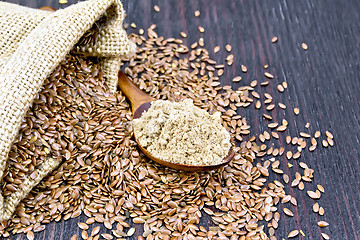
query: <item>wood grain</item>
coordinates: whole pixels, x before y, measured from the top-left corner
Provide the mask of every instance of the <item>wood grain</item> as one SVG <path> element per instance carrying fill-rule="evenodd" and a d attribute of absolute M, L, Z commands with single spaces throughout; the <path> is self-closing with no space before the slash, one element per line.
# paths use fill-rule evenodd
<path fill-rule="evenodd" d="M 270 81 L 275 83 L 288 82 L 289 87 L 283 94 L 279 94 L 274 84 L 269 87 L 260 89 L 260 94 L 267 92 L 273 96 L 275 102 L 282 102 L 289 107 L 285 110 L 273 112 L 275 122 L 286 118 L 289 123 L 288 133 L 293 136 L 305 129 L 305 123 L 310 122 L 310 132 L 330 130 L 334 134 L 335 146 L 327 149 L 320 147 L 313 153 L 306 151 L 298 161 L 303 161 L 316 171 L 313 184 L 307 184 L 303 191 L 287 188 L 288 192 L 298 199 L 298 208 L 288 206 L 296 215 L 292 218 L 282 216 L 276 236 L 281 239 L 294 229 L 302 229 L 307 236 L 298 239 L 321 239 L 320 235 L 322 230 L 334 239 L 360 240 L 360 211 L 358 205 L 360 194 L 360 133 L 360 0 L 338 1 L 317 0 L 291 1 L 275 1 L 261 0 L 257 1 L 233 0 L 168 0 L 164 1 L 134 0 L 122 0 L 127 13 L 126 23 L 135 22 L 139 28 L 147 29 L 151 24 L 156 24 L 158 34 L 167 37 L 178 37 L 181 30 L 189 34 L 185 42 L 188 46 L 202 36 L 205 40 L 206 47 L 211 51 L 217 44 L 222 48 L 218 54 L 211 53 L 211 58 L 223 63 L 227 54 L 224 48 L 226 44 L 232 45 L 235 58 L 234 64 L 225 71 L 222 81 L 223 85 L 231 85 L 235 87 L 250 83 L 253 79 L 264 80 L 264 65 L 269 63 L 269 70 L 276 78 Z M 48 224 L 46 230 L 35 235 L 36 239 L 69 239 L 74 234 L 81 235 L 76 222 L 85 221 L 85 216 L 75 219 Z M 245 116 L 252 127 L 252 133 L 257 134 L 266 129 L 267 121 L 262 118 L 263 111 L 254 111 L 253 106 L 239 111 L 240 115 Z M 316 183 L 324 186 L 326 192 L 318 202 L 325 210 L 325 216 L 321 217 L 311 212 L 313 200 L 306 196 L 306 190 L 315 190 Z M 66 5 L 60 5 L 57 0 L 11 0 L 10 2 L 37 8 L 46 5 L 56 8 L 61 8 L 78 1 L 72 0 Z M 286 167 L 288 162 L 285 157 L 281 157 L 281 167 L 290 176 L 300 169 L 296 164 L 290 169 Z M 316 224 L 320 219 L 329 222 L 330 226 L 321 230 Z M 244 79 L 239 83 L 231 83 L 231 79 L 240 74 Z M 296 117 L 289 106 L 300 108 L 300 114 Z M 249 73 L 241 74 L 240 64 L 246 65 Z M 211 224 L 209 218 L 203 217 L 201 224 L 207 226 Z M 302 42 L 308 43 L 309 49 L 305 52 L 301 47 Z M 201 35 L 197 29 L 198 25 L 204 27 L 205 33 Z M 194 17 L 194 10 L 198 10 L 202 13 L 198 19 Z M 26 239 L 25 235 L 15 235 L 11 239 Z M 156 3 L 161 9 L 157 14 L 152 8 Z M 275 44 L 270 42 L 274 35 L 280 39 Z M 136 226 L 137 230 L 136 234 L 141 234 L 141 226 Z M 103 227 L 101 232 L 111 232 Z M 281 136 L 280 140 L 284 145 L 285 139 Z M 273 174 L 272 179 L 281 179 Z M 130 28 L 128 32 L 136 31 Z"/>

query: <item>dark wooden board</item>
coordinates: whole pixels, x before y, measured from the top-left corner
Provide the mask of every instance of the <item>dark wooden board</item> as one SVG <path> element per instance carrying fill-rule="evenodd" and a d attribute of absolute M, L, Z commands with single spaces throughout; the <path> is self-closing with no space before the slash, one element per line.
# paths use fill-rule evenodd
<path fill-rule="evenodd" d="M 232 86 L 238 87 L 255 79 L 264 79 L 262 65 L 269 64 L 269 71 L 275 75 L 275 82 L 287 81 L 289 86 L 285 93 L 279 94 L 274 83 L 265 90 L 273 95 L 275 102 L 282 102 L 290 106 L 300 108 L 300 114 L 295 116 L 289 107 L 284 111 L 278 111 L 273 114 L 276 120 L 287 119 L 289 123 L 289 132 L 293 137 L 299 132 L 305 130 L 305 123 L 310 122 L 310 132 L 330 130 L 334 134 L 335 146 L 327 149 L 320 147 L 312 153 L 305 151 L 300 160 L 306 163 L 315 170 L 314 182 L 306 185 L 305 190 L 287 189 L 289 193 L 298 199 L 298 207 L 294 210 L 294 218 L 282 217 L 276 235 L 280 239 L 285 238 L 292 229 L 302 229 L 306 235 L 297 239 L 321 239 L 321 229 L 315 224 L 320 220 L 325 220 L 331 225 L 322 230 L 334 239 L 360 240 L 360 209 L 357 204 L 360 197 L 360 133 L 360 0 L 339 1 L 317 0 L 290 1 L 246 0 L 165 0 L 161 1 L 137 0 L 123 0 L 123 4 L 128 16 L 125 22 L 135 22 L 139 28 L 147 29 L 151 24 L 156 24 L 158 34 L 167 37 L 178 37 L 181 31 L 187 32 L 189 37 L 184 42 L 189 45 L 197 40 L 200 36 L 197 26 L 201 25 L 206 29 L 202 36 L 205 40 L 206 48 L 210 50 L 219 45 L 223 48 L 218 54 L 210 53 L 213 59 L 223 62 L 227 54 L 223 46 L 231 43 L 235 57 L 234 65 L 226 70 L 221 82 L 228 86 L 234 76 L 241 75 L 244 80 Z M 36 234 L 36 239 L 69 239 L 74 234 L 81 235 L 76 223 L 87 219 L 83 216 L 76 219 L 48 224 L 45 231 Z M 251 107 L 240 112 L 254 128 L 250 129 L 254 135 L 265 130 L 267 122 L 262 118 L 262 111 L 256 111 Z M 326 192 L 318 202 L 325 208 L 325 216 L 321 217 L 311 212 L 313 200 L 306 196 L 306 190 L 315 190 L 316 183 L 324 186 Z M 56 8 L 63 8 L 78 1 L 71 0 L 65 5 L 60 5 L 57 0 L 10 0 L 10 2 L 36 8 L 46 5 Z M 299 168 L 296 163 L 292 169 L 286 168 L 287 160 L 283 156 L 281 162 L 285 171 L 293 176 Z M 241 63 L 248 67 L 248 73 L 242 75 L 240 67 Z M 301 47 L 302 42 L 308 43 L 309 49 L 305 52 Z M 272 36 L 277 36 L 280 40 L 275 44 L 271 43 Z M 11 239 L 26 239 L 25 235 L 15 235 Z M 199 10 L 202 15 L 198 18 L 194 17 L 194 10 Z M 153 8 L 156 3 L 160 8 L 160 12 L 156 13 Z M 202 223 L 209 226 L 210 218 L 205 218 Z M 260 93 L 264 93 L 265 89 L 259 89 Z M 128 28 L 129 33 L 135 30 Z M 102 232 L 110 232 L 104 228 Z M 284 143 L 284 136 L 280 140 Z"/>

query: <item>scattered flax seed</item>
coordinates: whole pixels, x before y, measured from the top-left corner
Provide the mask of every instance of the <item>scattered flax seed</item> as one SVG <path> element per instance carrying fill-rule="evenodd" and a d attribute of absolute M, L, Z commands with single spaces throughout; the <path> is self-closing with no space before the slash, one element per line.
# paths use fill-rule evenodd
<path fill-rule="evenodd" d="M 139 29 L 139 34 L 142 35 L 144 34 L 144 29 L 140 28 L 142 29 Z"/>
<path fill-rule="evenodd" d="M 252 86 L 253 88 L 257 86 L 257 80 L 253 80 L 250 84 L 251 88 Z"/>
<path fill-rule="evenodd" d="M 264 93 L 264 96 L 269 99 L 272 99 L 272 96 L 268 93 Z"/>
<path fill-rule="evenodd" d="M 286 109 L 286 105 L 282 103 L 278 103 L 279 107 L 282 109 Z"/>
<path fill-rule="evenodd" d="M 86 224 L 90 225 L 94 223 L 95 222 L 95 218 L 94 217 L 90 217 L 92 218 L 88 218 L 85 222 L 86 222 Z"/>
<path fill-rule="evenodd" d="M 271 104 L 269 105 L 265 108 L 269 111 L 273 110 L 275 108 L 275 104 Z"/>
<path fill-rule="evenodd" d="M 304 188 L 304 183 L 302 182 L 300 182 L 298 186 L 299 190 L 303 190 Z"/>
<path fill-rule="evenodd" d="M 307 182 L 311 182 L 312 180 L 312 179 L 306 176 L 302 176 L 302 180 Z"/>
<path fill-rule="evenodd" d="M 286 127 L 288 126 L 283 125 L 279 126 L 276 130 L 280 132 L 284 131 L 288 128 Z"/>
<path fill-rule="evenodd" d="M 184 32 L 182 32 L 180 33 L 181 37 L 186 38 L 187 36 L 188 35 Z"/>
<path fill-rule="evenodd" d="M 308 122 L 305 124 L 305 128 L 309 128 L 310 127 L 310 123 Z"/>
<path fill-rule="evenodd" d="M 278 41 L 278 37 L 274 36 L 271 40 L 272 43 L 276 43 Z"/>
<path fill-rule="evenodd" d="M 272 117 L 271 116 L 267 114 L 263 114 L 264 118 L 269 119 L 267 120 L 272 120 Z"/>
<path fill-rule="evenodd" d="M 254 91 L 250 94 L 252 94 L 252 96 L 258 99 L 260 99 L 260 95 L 256 92 Z"/>
<path fill-rule="evenodd" d="M 283 180 L 285 183 L 289 183 L 289 176 L 287 174 L 283 174 Z"/>
<path fill-rule="evenodd" d="M 135 29 L 137 27 L 135 23 L 131 23 L 130 26 Z"/>
<path fill-rule="evenodd" d="M 242 77 L 240 76 L 235 77 L 232 81 L 234 82 L 238 82 L 242 80 Z"/>
<path fill-rule="evenodd" d="M 323 207 L 320 207 L 319 209 L 319 213 L 322 217 L 324 215 L 324 211 L 325 212 Z"/>
<path fill-rule="evenodd" d="M 300 136 L 304 137 L 305 138 L 310 138 L 311 136 L 312 135 L 302 132 L 300 132 Z"/>
<path fill-rule="evenodd" d="M 300 181 L 299 179 L 294 179 L 291 184 L 291 187 L 295 187 L 298 186 L 298 185 Z"/>
<path fill-rule="evenodd" d="M 214 53 L 215 53 L 219 52 L 220 48 L 220 46 L 215 46 L 214 49 Z"/>
<path fill-rule="evenodd" d="M 287 82 L 284 81 L 282 84 L 285 89 L 288 87 Z"/>
<path fill-rule="evenodd" d="M 289 163 L 288 162 L 288 166 L 289 168 L 293 167 L 293 165 Z"/>
<path fill-rule="evenodd" d="M 294 108 L 294 112 L 296 116 L 297 115 L 299 114 L 299 108 Z"/>
<path fill-rule="evenodd" d="M 299 162 L 299 166 L 304 169 L 308 169 L 307 163 L 306 165 L 304 162 Z"/>
<path fill-rule="evenodd" d="M 127 236 L 130 237 L 135 233 L 135 228 L 130 228 L 127 233 Z"/>
<path fill-rule="evenodd" d="M 325 133 L 328 138 L 333 139 L 333 134 L 331 132 L 327 131 Z"/>
<path fill-rule="evenodd" d="M 305 233 L 301 230 L 300 229 L 300 234 L 305 237 Z"/>
<path fill-rule="evenodd" d="M 320 221 L 317 223 L 319 227 L 326 227 L 330 224 L 328 222 L 324 221 Z"/>
<path fill-rule="evenodd" d="M 301 45 L 304 50 L 307 50 L 308 49 L 308 45 L 306 43 L 302 43 Z"/>
<path fill-rule="evenodd" d="M 264 94 L 266 98 L 267 97 L 267 99 L 263 102 L 266 104 L 268 104 L 272 102 L 272 98 L 270 94 L 266 93 Z M 269 96 L 268 98 L 268 96 L 265 95 L 270 95 Z"/>
<path fill-rule="evenodd" d="M 203 47 L 204 45 L 204 40 L 205 39 L 201 38 L 199 40 L 199 46 Z"/>
<path fill-rule="evenodd" d="M 291 200 L 291 196 L 289 195 L 288 195 L 282 199 L 281 202 L 282 203 L 286 203 L 290 201 Z"/>
<path fill-rule="evenodd" d="M 196 43 L 195 41 L 190 47 L 192 48 L 190 49 L 195 49 L 198 45 L 197 41 Z"/>
<path fill-rule="evenodd" d="M 316 145 L 313 145 L 309 147 L 309 151 L 311 151 L 311 152 L 315 150 L 316 149 Z"/>
<path fill-rule="evenodd" d="M 292 195 L 288 195 L 282 199 L 281 202 L 282 203 L 286 203 L 290 201 L 292 197 L 290 196 Z"/>
<path fill-rule="evenodd" d="M 272 171 L 278 174 L 283 174 L 283 170 L 276 168 L 271 169 L 274 170 Z"/>
<path fill-rule="evenodd" d="M 247 71 L 247 67 L 245 65 L 241 65 L 241 68 L 242 72 L 246 73 Z"/>
<path fill-rule="evenodd" d="M 202 209 L 205 210 L 203 211 L 209 215 L 213 215 L 214 213 L 211 209 L 207 208 Z"/>
<path fill-rule="evenodd" d="M 75 233 L 71 238 L 70 240 L 77 240 L 77 235 Z"/>
<path fill-rule="evenodd" d="M 222 75 L 224 71 L 223 69 L 219 69 L 217 73 L 218 73 L 218 76 L 222 76 Z"/>
<path fill-rule="evenodd" d="M 112 229 L 112 224 L 108 221 L 104 221 L 104 226 L 108 229 Z"/>
<path fill-rule="evenodd" d="M 85 239 L 83 240 L 88 239 L 88 235 L 86 231 L 84 229 L 81 234 L 82 239 Z M 110 234 L 110 236 L 111 236 L 111 235 Z"/>
<path fill-rule="evenodd" d="M 34 240 L 34 233 L 32 231 L 28 231 L 26 235 L 28 240 Z"/>
<path fill-rule="evenodd" d="M 288 238 L 296 237 L 299 233 L 299 231 L 298 230 L 294 230 L 292 231 L 288 234 Z"/>
<path fill-rule="evenodd" d="M 260 109 L 261 107 L 261 102 L 259 101 L 257 101 L 255 105 L 256 110 L 257 109 Z M 262 135 L 261 134 L 261 136 L 262 136 Z M 261 139 L 260 138 L 260 140 L 261 140 Z M 263 142 L 263 141 L 262 140 L 262 142 Z"/>
<path fill-rule="evenodd" d="M 140 224 L 145 222 L 145 220 L 143 218 L 137 217 L 133 219 L 133 222 L 137 224 Z"/>
<path fill-rule="evenodd" d="M 234 59 L 234 55 L 232 54 L 231 54 L 226 57 L 226 61 L 229 61 Z"/>
<path fill-rule="evenodd" d="M 331 147 L 332 145 L 333 147 L 334 143 L 333 139 L 329 138 L 327 138 L 327 141 Z"/>
<path fill-rule="evenodd" d="M 322 185 L 317 185 L 317 187 L 320 192 L 324 193 L 324 189 Z"/>
<path fill-rule="evenodd" d="M 322 237 L 326 240 L 329 240 L 330 238 L 327 234 L 323 233 L 321 233 Z"/>
<path fill-rule="evenodd" d="M 154 8 L 155 11 L 158 12 L 160 11 L 160 9 L 158 5 L 155 5 Z"/>
<path fill-rule="evenodd" d="M 227 44 L 226 47 L 225 47 L 228 52 L 230 52 L 232 49 L 231 45 Z"/>
<path fill-rule="evenodd" d="M 270 128 L 276 128 L 278 125 L 278 123 L 269 123 L 268 126 Z"/>
<path fill-rule="evenodd" d="M 90 227 L 85 223 L 79 222 L 78 225 L 79 228 L 83 230 L 86 230 Z"/>
<path fill-rule="evenodd" d="M 200 10 L 199 12 L 198 10 L 194 12 L 195 17 L 199 17 L 200 15 Z"/>
<path fill-rule="evenodd" d="M 273 75 L 267 72 L 265 72 L 264 75 L 268 78 L 272 79 L 275 77 Z"/>
<path fill-rule="evenodd" d="M 276 139 L 280 139 L 278 138 L 280 137 L 278 133 L 274 132 L 271 132 L 272 137 Z M 278 152 L 279 152 L 279 155 L 282 155 L 283 151 L 282 154 L 280 148 Z M 275 149 L 273 155 L 274 155 L 277 149 Z"/>
<path fill-rule="evenodd" d="M 59 3 L 62 4 L 67 4 L 69 2 L 66 0 L 59 0 Z"/>
<path fill-rule="evenodd" d="M 113 239 L 113 236 L 110 234 L 106 233 L 102 233 L 101 236 L 106 239 L 109 240 Z"/>
<path fill-rule="evenodd" d="M 100 226 L 97 226 L 92 230 L 91 235 L 92 236 L 93 236 L 97 235 L 100 231 Z"/>
<path fill-rule="evenodd" d="M 204 33 L 204 28 L 200 26 L 199 25 L 198 29 L 200 33 Z"/>
<path fill-rule="evenodd" d="M 321 135 L 320 131 L 316 131 L 314 135 L 315 138 L 319 138 Z"/>
<path fill-rule="evenodd" d="M 323 147 L 328 147 L 329 143 L 325 140 L 322 140 L 322 143 Z"/>
<path fill-rule="evenodd" d="M 301 156 L 301 152 L 295 152 L 297 153 L 293 154 L 293 159 L 297 159 Z"/>
<path fill-rule="evenodd" d="M 291 210 L 287 209 L 289 208 L 285 208 L 283 209 L 284 213 L 288 216 L 292 216 L 290 217 L 294 216 L 294 215 Z"/>
<path fill-rule="evenodd" d="M 264 64 L 264 69 L 266 69 L 270 66 L 267 64 L 265 66 Z"/>
<path fill-rule="evenodd" d="M 283 86 L 279 84 L 277 87 L 278 91 L 280 92 L 284 92 L 284 90 Z"/>
<path fill-rule="evenodd" d="M 320 212 L 319 211 L 319 204 L 318 203 L 314 203 L 313 207 L 313 211 L 316 213 Z"/>

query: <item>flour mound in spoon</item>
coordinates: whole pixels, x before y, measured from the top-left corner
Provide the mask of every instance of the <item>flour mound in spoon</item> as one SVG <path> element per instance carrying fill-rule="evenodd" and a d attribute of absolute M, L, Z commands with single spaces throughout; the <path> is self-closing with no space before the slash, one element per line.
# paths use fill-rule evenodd
<path fill-rule="evenodd" d="M 230 140 L 230 135 L 226 129 L 222 126 L 220 114 L 218 111 L 212 115 L 206 111 L 195 106 L 191 99 L 187 99 L 182 102 L 173 102 L 161 100 L 153 101 L 148 111 L 144 112 L 140 118 L 134 120 L 134 132 L 137 139 L 141 145 L 155 157 L 165 161 L 176 163 L 192 165 L 215 165 L 221 163 L 224 158 L 228 155 L 231 145 Z"/>

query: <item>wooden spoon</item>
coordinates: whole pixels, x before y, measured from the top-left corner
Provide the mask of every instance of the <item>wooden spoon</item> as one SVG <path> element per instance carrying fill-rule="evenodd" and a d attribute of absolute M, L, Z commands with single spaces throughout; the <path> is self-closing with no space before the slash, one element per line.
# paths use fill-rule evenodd
<path fill-rule="evenodd" d="M 56 11 L 53 7 L 49 6 L 45 6 L 38 8 L 41 10 L 50 11 L 52 12 Z"/>
<path fill-rule="evenodd" d="M 124 73 L 121 70 L 118 75 L 118 84 L 121 90 L 131 103 L 133 115 L 134 119 L 140 118 L 143 112 L 147 111 L 151 107 L 151 102 L 155 100 L 149 95 L 140 90 L 134 83 L 130 81 Z M 228 154 L 223 160 L 220 164 L 214 165 L 191 165 L 174 163 L 162 160 L 151 155 L 139 142 L 136 137 L 136 134 L 134 134 L 135 140 L 137 142 L 138 146 L 145 155 L 154 161 L 164 166 L 180 170 L 189 171 L 193 172 L 196 171 L 203 171 L 212 170 L 218 168 L 227 164 L 233 158 L 234 154 L 233 146 L 235 146 L 233 142 Z"/>

